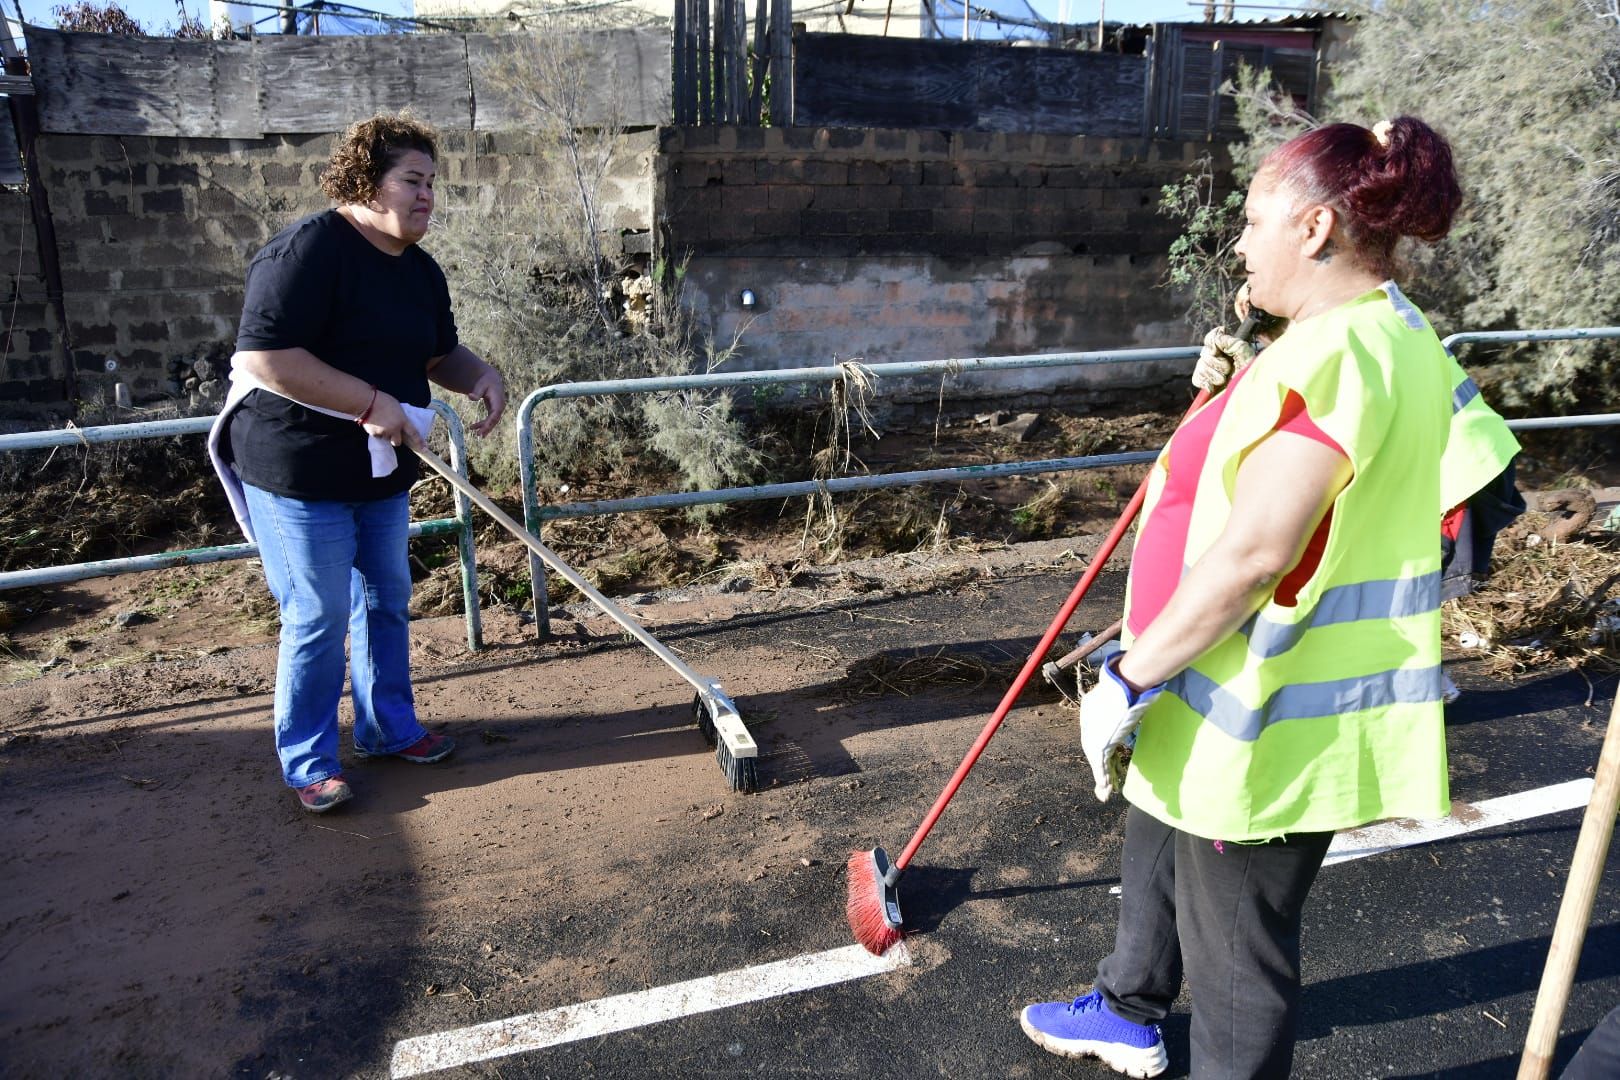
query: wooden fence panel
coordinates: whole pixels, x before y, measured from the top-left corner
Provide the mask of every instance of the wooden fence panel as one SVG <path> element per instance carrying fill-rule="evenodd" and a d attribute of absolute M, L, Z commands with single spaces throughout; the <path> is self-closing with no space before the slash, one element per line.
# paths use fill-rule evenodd
<path fill-rule="evenodd" d="M 537 39 L 520 35 L 268 36 L 251 41 L 219 42 L 121 37 L 25 28 L 43 132 L 51 133 L 246 138 L 266 135 L 335 132 L 375 112 L 405 108 L 447 130 L 506 130 L 526 126 L 512 95 L 490 73 L 501 51 L 537 47 Z M 621 30 L 579 36 L 590 56 L 581 123 L 588 125 L 613 120 L 630 127 L 670 123 L 671 58 L 667 36 L 654 30 Z"/>
<path fill-rule="evenodd" d="M 38 101 L 42 132 L 241 138 L 262 136 L 253 43 L 134 38 L 95 33 L 63 32 L 29 26 L 24 28 Z"/>
<path fill-rule="evenodd" d="M 1145 57 L 976 43 L 872 37 L 868 35 L 802 34 L 794 38 L 794 124 L 805 126 L 935 128 L 1135 135 L 1141 131 L 1147 66 Z"/>
<path fill-rule="evenodd" d="M 267 36 L 253 42 L 259 65 L 263 128 L 267 132 L 337 131 L 376 112 L 409 108 L 419 117 L 435 125 L 466 130 L 472 119 L 465 40 L 457 36 L 424 35 L 420 36 L 340 36 L 323 37 Z"/>
<path fill-rule="evenodd" d="M 467 35 L 466 46 L 475 106 L 474 130 L 514 130 L 531 126 L 531 113 L 511 83 L 512 76 L 552 81 L 577 77 L 583 90 L 574 122 L 587 127 L 611 123 L 629 127 L 655 126 L 672 122 L 672 58 L 669 39 L 660 31 L 627 29 L 541 38 L 527 34 Z"/>
<path fill-rule="evenodd" d="M 748 90 L 748 36 L 747 32 L 748 16 L 747 0 L 729 0 L 731 5 L 732 22 L 730 30 L 730 45 L 734 59 L 732 70 L 732 123 L 758 123 L 747 116 Z"/>

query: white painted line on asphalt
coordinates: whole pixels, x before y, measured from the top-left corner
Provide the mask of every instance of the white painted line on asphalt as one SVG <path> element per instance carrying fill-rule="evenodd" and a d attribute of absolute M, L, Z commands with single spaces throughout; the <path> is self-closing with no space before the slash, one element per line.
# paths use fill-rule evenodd
<path fill-rule="evenodd" d="M 608 998 L 404 1040 L 396 1044 L 390 1066 L 390 1077 L 404 1078 L 539 1049 L 881 974 L 910 964 L 903 942 L 880 958 L 855 945 Z M 1331 865 L 1586 806 L 1594 780 L 1585 778 L 1474 804 L 1459 804 L 1450 817 L 1436 821 L 1387 821 L 1340 833 L 1333 841 L 1323 865 Z"/>
<path fill-rule="evenodd" d="M 621 1031 L 884 973 L 910 964 L 903 942 L 879 957 L 855 945 L 659 987 L 397 1042 L 390 1065 L 391 1078 L 409 1077 Z"/>
<path fill-rule="evenodd" d="M 1451 816 L 1435 821 L 1400 820 L 1380 822 L 1337 834 L 1322 865 L 1326 866 L 1546 815 L 1585 807 L 1589 801 L 1594 782 L 1590 777 L 1472 804 L 1458 804 Z"/>

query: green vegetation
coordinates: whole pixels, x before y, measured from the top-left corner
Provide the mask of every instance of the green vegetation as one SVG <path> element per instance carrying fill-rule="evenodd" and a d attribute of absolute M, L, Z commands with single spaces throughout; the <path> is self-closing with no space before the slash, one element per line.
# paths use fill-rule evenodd
<path fill-rule="evenodd" d="M 1320 119 L 1280 108 L 1263 73 L 1245 75 L 1234 88 L 1248 142 L 1233 149 L 1239 183 L 1245 185 L 1263 154 L 1294 133 L 1317 123 L 1343 120 L 1366 124 L 1405 113 L 1423 118 L 1451 139 L 1467 200 L 1451 236 L 1434 248 L 1413 248 L 1402 283 L 1439 326 L 1449 330 L 1613 325 L 1620 322 L 1620 8 L 1611 0 L 1382 0 L 1363 12 L 1346 56 L 1334 65 Z M 1489 374 L 1494 396 L 1505 405 L 1562 407 L 1613 404 L 1620 354 L 1611 344 L 1574 343 L 1503 352 Z M 1171 284 L 1192 290 L 1195 307 L 1223 268 L 1213 256 L 1233 228 L 1213 194 L 1191 198 L 1174 194 L 1167 209 L 1187 222 L 1191 257 L 1172 258 Z"/>
<path fill-rule="evenodd" d="M 71 4 L 52 6 L 51 12 L 58 29 L 68 31 L 97 32 L 123 36 L 146 36 L 150 32 L 113 0 L 103 3 L 92 0 L 79 0 Z M 197 15 L 190 13 L 182 0 L 175 0 L 180 22 L 166 25 L 163 30 L 150 35 L 195 40 L 205 40 L 211 37 L 207 24 Z"/>

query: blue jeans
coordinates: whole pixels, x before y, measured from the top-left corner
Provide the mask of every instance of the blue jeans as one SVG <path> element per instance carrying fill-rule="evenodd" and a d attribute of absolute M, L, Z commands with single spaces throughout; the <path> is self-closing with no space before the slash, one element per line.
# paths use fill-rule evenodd
<path fill-rule="evenodd" d="M 426 734 L 416 717 L 409 674 L 408 607 L 411 589 L 407 549 L 408 494 L 361 502 L 317 501 L 285 497 L 248 485 L 245 495 L 269 589 L 279 604 L 281 624 L 274 708 L 276 746 L 286 784 L 300 788 L 340 774 L 338 712 L 345 676 L 344 639 L 349 636 L 355 748 L 365 753 L 387 754 L 402 750 Z"/>

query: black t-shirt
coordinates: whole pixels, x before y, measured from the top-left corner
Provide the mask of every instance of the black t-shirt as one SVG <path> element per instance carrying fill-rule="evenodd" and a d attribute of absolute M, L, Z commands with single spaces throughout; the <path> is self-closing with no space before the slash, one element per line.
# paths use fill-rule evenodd
<path fill-rule="evenodd" d="M 426 407 L 431 399 L 426 373 L 426 361 L 454 350 L 458 341 L 445 277 L 433 258 L 414 244 L 398 257 L 379 250 L 334 209 L 299 220 L 275 236 L 250 262 L 237 344 L 238 351 L 303 348 L 330 366 L 371 383 L 405 403 Z M 244 482 L 284 496 L 313 500 L 363 501 L 387 497 L 408 489 L 418 476 L 417 458 L 402 448 L 397 469 L 387 477 L 372 478 L 364 429 L 352 421 L 318 413 L 269 392 L 253 391 L 233 413 L 226 442 Z"/>

